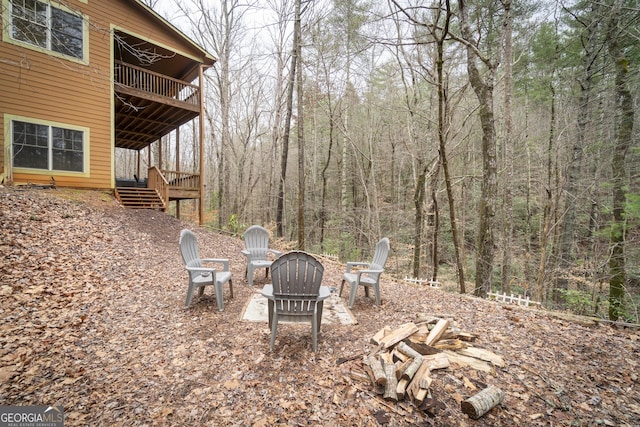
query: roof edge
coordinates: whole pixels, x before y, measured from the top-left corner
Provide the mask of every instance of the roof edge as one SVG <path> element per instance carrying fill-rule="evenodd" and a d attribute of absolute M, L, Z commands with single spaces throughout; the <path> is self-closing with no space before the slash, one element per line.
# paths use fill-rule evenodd
<path fill-rule="evenodd" d="M 203 54 L 204 58 L 209 60 L 208 63 L 203 60 L 203 64 L 209 67 L 213 66 L 216 61 L 217 63 L 217 58 L 216 58 L 188 36 L 174 25 L 158 13 L 144 3 L 140 0 L 133 0 L 133 2 L 143 9 L 147 13 L 160 22 L 176 33 Z"/>

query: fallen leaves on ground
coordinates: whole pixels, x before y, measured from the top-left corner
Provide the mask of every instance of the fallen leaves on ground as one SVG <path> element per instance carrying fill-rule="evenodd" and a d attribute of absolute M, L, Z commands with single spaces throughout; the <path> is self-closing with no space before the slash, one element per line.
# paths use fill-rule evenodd
<path fill-rule="evenodd" d="M 358 325 L 323 325 L 317 354 L 312 352 L 309 325 L 279 325 L 275 352 L 269 352 L 270 333 L 265 323 L 242 321 L 242 313 L 249 297 L 268 280 L 259 274 L 253 290 L 246 285 L 241 239 L 207 231 L 157 211 L 122 210 L 106 193 L 8 188 L 0 188 L 0 405 L 63 405 L 67 425 L 223 425 L 256 426 L 289 425 L 391 426 L 408 425 L 465 426 L 605 425 L 640 426 L 639 332 L 602 325 L 588 327 L 554 317 L 543 311 L 509 307 L 471 297 L 408 285 L 383 275 L 381 308 L 359 291 L 353 311 Z M 434 373 L 431 395 L 421 410 L 408 402 L 386 403 L 376 393 L 344 375 L 340 361 L 369 353 L 369 337 L 385 326 L 396 327 L 426 314 L 454 319 L 462 328 L 479 336 L 475 344 L 502 356 L 507 366 L 483 372 L 457 366 Z M 179 231 L 187 226 L 197 234 L 202 257 L 230 258 L 234 284 L 234 299 L 225 291 L 225 311 L 218 312 L 211 288 L 189 308 L 184 308 L 187 279 L 178 250 Z M 460 401 L 476 393 L 483 385 L 495 385 L 507 393 L 503 403 L 478 420 L 471 420 L 460 411 Z M 344 265 L 325 260 L 324 284 L 339 287 Z"/>

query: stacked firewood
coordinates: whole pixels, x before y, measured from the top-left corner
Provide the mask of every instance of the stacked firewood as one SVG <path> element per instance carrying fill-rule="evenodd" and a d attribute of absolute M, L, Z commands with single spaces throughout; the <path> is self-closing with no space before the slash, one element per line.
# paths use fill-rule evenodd
<path fill-rule="evenodd" d="M 487 350 L 471 346 L 477 336 L 462 331 L 449 319 L 430 317 L 416 322 L 409 322 L 394 329 L 386 327 L 377 332 L 371 339 L 374 349 L 362 358 L 361 369 L 351 369 L 349 373 L 352 378 L 371 384 L 379 395 L 388 401 L 410 400 L 417 406 L 421 405 L 428 395 L 433 380 L 431 374 L 433 370 L 449 368 L 453 364 L 470 367 L 490 373 L 497 366 L 505 366 L 504 360 L 499 356 Z M 477 395 L 462 403 L 462 411 L 477 419 L 502 400 L 503 393 L 495 387 L 489 387 Z"/>

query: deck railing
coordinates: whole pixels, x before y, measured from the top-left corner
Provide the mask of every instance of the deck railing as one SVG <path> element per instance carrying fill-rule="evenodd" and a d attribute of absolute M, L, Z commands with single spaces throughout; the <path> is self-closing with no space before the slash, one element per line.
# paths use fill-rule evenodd
<path fill-rule="evenodd" d="M 189 172 L 184 172 L 164 170 L 162 172 L 164 176 L 167 181 L 170 188 L 181 189 L 199 189 L 200 185 L 200 175 Z"/>
<path fill-rule="evenodd" d="M 193 105 L 199 105 L 199 87 L 190 83 L 183 81 L 129 64 L 116 60 L 114 68 L 114 81 L 116 85 L 144 91 L 154 95 Z"/>

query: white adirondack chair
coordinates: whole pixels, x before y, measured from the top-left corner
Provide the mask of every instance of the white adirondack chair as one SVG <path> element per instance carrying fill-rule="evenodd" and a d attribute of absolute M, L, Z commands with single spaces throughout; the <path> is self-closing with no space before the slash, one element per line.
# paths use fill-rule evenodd
<path fill-rule="evenodd" d="M 264 228 L 257 225 L 253 225 L 246 230 L 244 234 L 245 249 L 241 251 L 246 258 L 247 263 L 246 272 L 246 276 L 249 286 L 253 285 L 254 272 L 258 269 L 265 268 L 266 270 L 265 277 L 268 277 L 270 266 L 274 260 L 268 258 L 270 253 L 276 258 L 283 253 L 269 248 L 269 232 Z"/>
<path fill-rule="evenodd" d="M 216 299 L 219 311 L 224 311 L 223 292 L 223 285 L 228 282 L 229 284 L 231 298 L 233 298 L 232 276 L 229 270 L 229 259 L 207 258 L 200 258 L 196 235 L 188 229 L 181 230 L 179 244 L 182 257 L 189 275 L 189 279 L 188 288 L 185 306 L 190 306 L 194 290 L 199 288 L 199 296 L 203 296 L 205 286 L 214 285 Z M 203 266 L 211 263 L 223 265 L 221 269 Z"/>
<path fill-rule="evenodd" d="M 357 290 L 359 286 L 363 286 L 365 290 L 365 295 L 369 297 L 369 288 L 373 288 L 375 293 L 377 306 L 381 306 L 380 287 L 380 277 L 383 272 L 390 249 L 389 239 L 385 237 L 376 244 L 373 259 L 370 263 L 364 262 L 347 262 L 347 267 L 346 271 L 343 275 L 340 290 L 340 297 L 345 283 L 349 283 L 350 287 L 350 291 L 348 307 L 352 308 L 354 304 Z M 352 272 L 352 267 L 362 267 L 355 272 Z"/>

